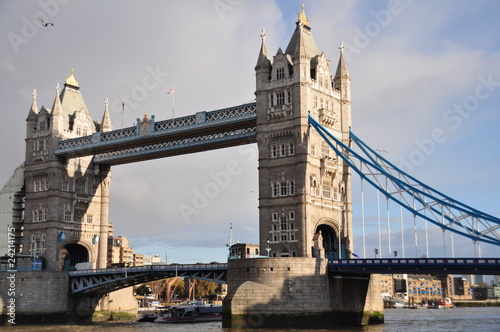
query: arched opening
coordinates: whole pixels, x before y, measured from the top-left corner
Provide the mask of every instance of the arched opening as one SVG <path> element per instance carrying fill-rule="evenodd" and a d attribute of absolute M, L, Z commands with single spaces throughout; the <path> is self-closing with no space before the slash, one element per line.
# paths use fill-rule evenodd
<path fill-rule="evenodd" d="M 344 245 L 343 244 L 341 249 L 342 257 L 339 257 L 339 241 L 338 236 L 335 231 L 332 227 L 324 224 L 317 226 L 316 233 L 321 232 L 323 240 L 323 246 L 325 253 L 325 259 L 337 259 L 346 257 Z"/>
<path fill-rule="evenodd" d="M 75 270 L 75 266 L 77 263 L 88 262 L 89 258 L 89 254 L 87 249 L 83 246 L 75 243 L 71 243 L 64 246 L 61 250 L 61 255 L 62 270 L 69 271 Z"/>
<path fill-rule="evenodd" d="M 280 253 L 280 257 L 290 257 L 290 255 L 289 251 L 287 247 L 283 247 L 282 249 L 281 247 Z"/>

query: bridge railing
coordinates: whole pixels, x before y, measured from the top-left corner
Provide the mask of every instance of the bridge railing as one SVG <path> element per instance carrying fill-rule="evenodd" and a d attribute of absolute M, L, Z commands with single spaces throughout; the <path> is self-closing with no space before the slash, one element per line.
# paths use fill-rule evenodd
<path fill-rule="evenodd" d="M 191 128 L 222 124 L 229 122 L 234 122 L 242 120 L 251 119 L 256 117 L 256 103 L 249 103 L 233 107 L 208 112 L 204 111 L 188 116 L 167 120 L 156 122 L 154 116 L 150 118 L 151 124 L 150 135 L 159 135 L 173 133 Z M 112 142 L 124 142 L 133 140 L 141 137 L 141 130 L 138 129 L 144 121 L 138 118 L 136 126 L 105 132 L 97 132 L 92 135 L 59 141 L 58 151 L 55 154 L 62 154 L 78 150 L 82 150 L 90 146 L 108 144 Z"/>
<path fill-rule="evenodd" d="M 328 259 L 328 264 L 335 265 L 370 264 L 437 264 L 449 264 L 462 265 L 466 264 L 470 265 L 493 264 L 500 264 L 500 259 L 492 258 L 456 258 L 458 259 L 450 258 L 432 258 L 406 259 L 401 259 Z"/>
<path fill-rule="evenodd" d="M 172 272 L 176 270 L 180 272 L 187 270 L 227 270 L 227 263 L 217 263 L 215 264 L 180 264 L 158 265 L 135 266 L 129 267 L 108 268 L 100 269 L 89 269 L 72 271 L 68 272 L 70 277 L 74 277 L 86 275 L 97 275 L 110 274 L 147 272 L 148 273 L 152 272 L 167 271 Z"/>

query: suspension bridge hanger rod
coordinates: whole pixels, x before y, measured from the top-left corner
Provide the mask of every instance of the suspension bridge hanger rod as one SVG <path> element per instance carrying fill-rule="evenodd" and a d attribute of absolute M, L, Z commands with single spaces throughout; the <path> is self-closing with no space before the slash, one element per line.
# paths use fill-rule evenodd
<path fill-rule="evenodd" d="M 500 235 L 498 231 L 500 224 L 500 219 L 470 207 L 443 194 L 419 181 L 401 170 L 377 153 L 350 131 L 350 139 L 367 157 L 361 155 L 339 140 L 309 114 L 309 123 L 335 152 L 340 157 L 361 177 L 384 195 L 413 214 L 436 225 L 445 230 L 456 233 L 473 240 L 500 246 Z M 379 181 L 378 176 L 385 177 L 391 188 L 383 181 Z M 428 217 L 426 211 L 430 212 Z"/>

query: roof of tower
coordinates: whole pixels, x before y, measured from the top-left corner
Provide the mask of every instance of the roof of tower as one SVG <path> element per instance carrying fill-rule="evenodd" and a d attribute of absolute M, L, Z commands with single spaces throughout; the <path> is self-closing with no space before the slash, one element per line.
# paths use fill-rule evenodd
<path fill-rule="evenodd" d="M 62 113 L 64 120 L 64 129 L 66 130 L 72 128 L 72 125 L 75 112 L 83 110 L 89 118 L 91 123 L 93 123 L 91 116 L 81 94 L 78 82 L 74 75 L 74 71 L 72 68 L 71 75 L 66 77 L 66 82 L 62 91 L 60 95 L 60 99 L 62 107 Z M 92 133 L 96 131 L 95 124 L 92 129 Z"/>
<path fill-rule="evenodd" d="M 309 57 L 313 57 L 319 54 L 319 52 L 311 33 L 307 16 L 306 16 L 304 8 L 304 4 L 302 4 L 302 12 L 298 14 L 298 20 L 296 23 L 296 28 L 286 49 L 285 54 L 294 54 L 298 46 L 302 47 L 307 53 Z"/>

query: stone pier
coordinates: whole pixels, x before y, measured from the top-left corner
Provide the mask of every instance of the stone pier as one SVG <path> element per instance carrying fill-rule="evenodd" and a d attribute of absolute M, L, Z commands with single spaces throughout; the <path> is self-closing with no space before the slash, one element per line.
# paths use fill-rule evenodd
<path fill-rule="evenodd" d="M 343 276 L 330 274 L 327 269 L 327 259 L 295 258 L 259 258 L 230 260 L 228 268 L 228 294 L 224 301 L 223 328 L 234 328 L 258 329 L 267 328 L 292 328 L 327 329 L 343 326 L 363 325 L 383 322 L 383 305 L 376 276 L 365 275 L 359 276 Z"/>

